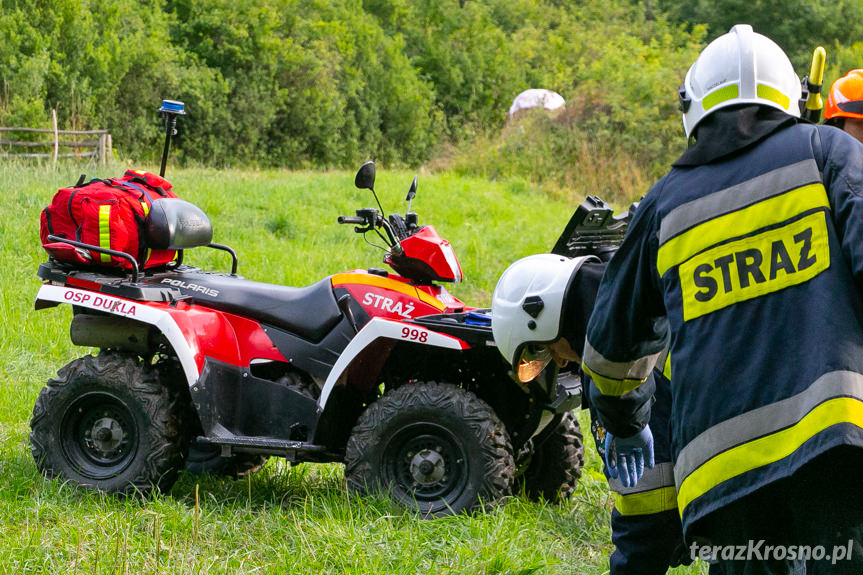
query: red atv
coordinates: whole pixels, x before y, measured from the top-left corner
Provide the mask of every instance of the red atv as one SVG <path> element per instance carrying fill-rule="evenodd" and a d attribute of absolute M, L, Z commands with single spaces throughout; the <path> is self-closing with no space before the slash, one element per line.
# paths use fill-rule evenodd
<path fill-rule="evenodd" d="M 255 469 L 272 455 L 294 462 L 344 462 L 348 486 L 359 491 L 383 488 L 402 505 L 436 517 L 469 509 L 512 493 L 517 476 L 530 495 L 551 498 L 572 494 L 583 460 L 580 429 L 570 410 L 580 404 L 580 380 L 547 370 L 530 382 L 517 382 L 495 347 L 487 311 L 470 308 L 449 293 L 439 282 L 460 282 L 463 272 L 452 248 L 430 225 L 419 225 L 416 213 L 382 215 L 383 209 L 366 208 L 338 219 L 361 234 L 376 233 L 388 244 L 384 261 L 395 273 L 375 268 L 335 274 L 307 287 L 286 287 L 247 280 L 237 275 L 237 258 L 232 249 L 213 243 L 208 217 L 190 203 L 168 198 L 155 200 L 145 232 L 180 252 L 168 266 L 142 272 L 132 255 L 114 253 L 130 261 L 129 271 L 83 267 L 49 260 L 37 272 L 44 283 L 36 297 L 36 309 L 72 304 L 71 339 L 76 345 L 100 348 L 99 355 L 77 358 L 59 371 L 38 396 L 31 423 L 31 448 L 42 473 L 108 492 L 127 493 L 169 489 L 183 467 L 237 474 Z M 228 251 L 234 260 L 230 274 L 206 271 L 184 264 L 184 250 L 205 246 Z M 374 164 L 368 162 L 357 173 L 356 186 L 374 191 Z M 105 248 L 54 237 L 50 239 L 98 253 Z M 406 200 L 416 194 L 416 177 Z"/>

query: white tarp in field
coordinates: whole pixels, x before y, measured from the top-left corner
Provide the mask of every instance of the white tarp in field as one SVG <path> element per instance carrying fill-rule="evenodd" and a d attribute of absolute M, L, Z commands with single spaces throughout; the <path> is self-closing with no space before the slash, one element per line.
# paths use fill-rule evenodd
<path fill-rule="evenodd" d="M 547 110 L 555 110 L 565 107 L 565 100 L 559 93 L 545 89 L 528 89 L 518 95 L 514 100 L 509 110 L 509 117 L 522 110 L 533 108 L 541 107 Z"/>

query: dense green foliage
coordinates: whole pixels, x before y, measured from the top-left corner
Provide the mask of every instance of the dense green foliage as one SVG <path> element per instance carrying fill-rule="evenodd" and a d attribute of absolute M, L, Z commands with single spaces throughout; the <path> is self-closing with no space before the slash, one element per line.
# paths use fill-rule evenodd
<path fill-rule="evenodd" d="M 858 0 L 793 0 L 779 4 L 765 0 L 643 0 L 245 0 L 0 0 L 0 126 L 49 127 L 52 107 L 64 128 L 109 128 L 120 156 L 151 160 L 159 153 L 162 128 L 156 109 L 161 98 L 184 100 L 189 113 L 181 121 L 175 157 L 187 164 L 297 167 L 352 167 L 369 158 L 391 165 L 438 165 L 485 177 L 515 178 L 578 197 L 587 191 L 631 200 L 659 175 L 684 147 L 675 90 L 703 45 L 738 22 L 748 22 L 787 49 L 801 76 L 806 73 L 812 48 L 820 43 L 828 49 L 827 83 L 863 60 L 863 6 Z M 555 89 L 567 100 L 567 113 L 555 118 L 529 118 L 515 126 L 506 117 L 511 100 L 525 88 Z"/>
<path fill-rule="evenodd" d="M 658 5 L 677 21 L 707 26 L 708 41 L 726 32 L 735 24 L 748 23 L 757 31 L 770 37 L 786 51 L 801 75 L 808 73 L 808 67 L 814 46 L 821 45 L 831 52 L 842 46 L 849 46 L 863 37 L 863 4 L 857 0 L 786 0 L 780 3 L 773 0 L 692 0 L 685 2 L 678 0 L 658 0 Z M 863 61 L 858 61 L 855 67 L 863 66 Z"/>
<path fill-rule="evenodd" d="M 584 133 L 622 145 L 638 144 L 646 157 L 657 154 L 674 130 L 673 89 L 697 49 L 701 32 L 689 33 L 658 18 L 647 19 L 640 8 L 623 1 L 564 3 L 548 0 L 253 0 L 239 3 L 226 0 L 53 0 L 47 1 L 1 0 L 0 27 L 0 125 L 45 126 L 55 106 L 63 128 L 109 128 L 121 155 L 152 158 L 159 149 L 160 122 L 154 109 L 161 98 L 185 100 L 190 115 L 182 120 L 177 149 L 184 160 L 212 164 L 243 163 L 294 167 L 349 165 L 370 157 L 390 163 L 416 165 L 431 158 L 444 143 L 466 143 L 475 135 L 500 130 L 513 97 L 528 87 L 546 87 L 561 92 L 577 110 L 572 119 Z"/>

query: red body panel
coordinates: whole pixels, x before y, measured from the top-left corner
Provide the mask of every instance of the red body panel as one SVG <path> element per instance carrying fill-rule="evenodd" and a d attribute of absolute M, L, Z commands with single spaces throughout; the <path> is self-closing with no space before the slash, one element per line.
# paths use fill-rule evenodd
<path fill-rule="evenodd" d="M 433 226 L 427 225 L 409 237 L 400 241 L 400 245 L 406 257 L 422 261 L 429 265 L 441 281 L 451 281 L 460 282 L 463 276 L 460 264 L 451 246 L 448 241 L 440 237 Z"/>
<path fill-rule="evenodd" d="M 149 303 L 136 302 L 136 305 L 146 305 L 159 308 L 168 313 L 176 323 L 192 350 L 199 373 L 203 369 L 205 356 L 236 366 L 248 367 L 252 359 L 262 359 L 287 362 L 264 331 L 260 324 L 254 321 L 228 313 L 214 310 L 198 305 L 190 305 L 180 302 L 175 306 L 159 303 Z"/>

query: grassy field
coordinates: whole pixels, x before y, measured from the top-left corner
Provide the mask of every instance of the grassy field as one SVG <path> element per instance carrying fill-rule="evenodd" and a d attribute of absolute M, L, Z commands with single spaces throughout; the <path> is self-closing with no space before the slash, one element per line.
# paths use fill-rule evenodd
<path fill-rule="evenodd" d="M 35 270 L 45 258 L 38 241 L 39 213 L 57 188 L 73 184 L 82 170 L 97 178 L 119 175 L 124 166 L 51 169 L 0 165 L 0 461 L 0 573 L 173 574 L 177 573 L 524 574 L 599 574 L 607 572 L 610 500 L 590 440 L 585 474 L 573 499 L 558 506 L 531 503 L 519 497 L 485 514 L 426 521 L 400 511 L 383 497 L 362 499 L 346 493 L 341 466 L 306 464 L 292 467 L 273 459 L 261 472 L 241 481 L 183 475 L 170 493 L 145 500 L 121 500 L 42 478 L 37 472 L 28 447 L 30 411 L 41 387 L 61 366 L 86 352 L 70 344 L 67 330 L 72 311 L 66 306 L 35 313 L 32 302 L 39 285 Z M 214 224 L 214 241 L 234 246 L 240 257 L 240 273 L 249 279 L 301 286 L 327 275 L 352 268 L 380 266 L 381 253 L 352 232 L 352 227 L 336 225 L 337 216 L 374 203 L 368 191 L 354 189 L 352 172 L 318 173 L 184 170 L 167 173 L 180 195 L 204 208 Z M 492 183 L 445 174 L 421 174 L 413 209 L 456 247 L 467 279 L 451 291 L 471 305 L 487 304 L 496 279 L 508 263 L 526 254 L 549 250 L 575 206 L 549 200 L 523 183 Z M 380 173 L 376 187 L 386 210 L 404 211 L 404 200 L 413 172 Z M 211 250 L 186 253 L 186 263 L 227 270 L 230 263 L 226 255 Z M 706 573 L 706 565 L 672 570 L 676 574 Z"/>

